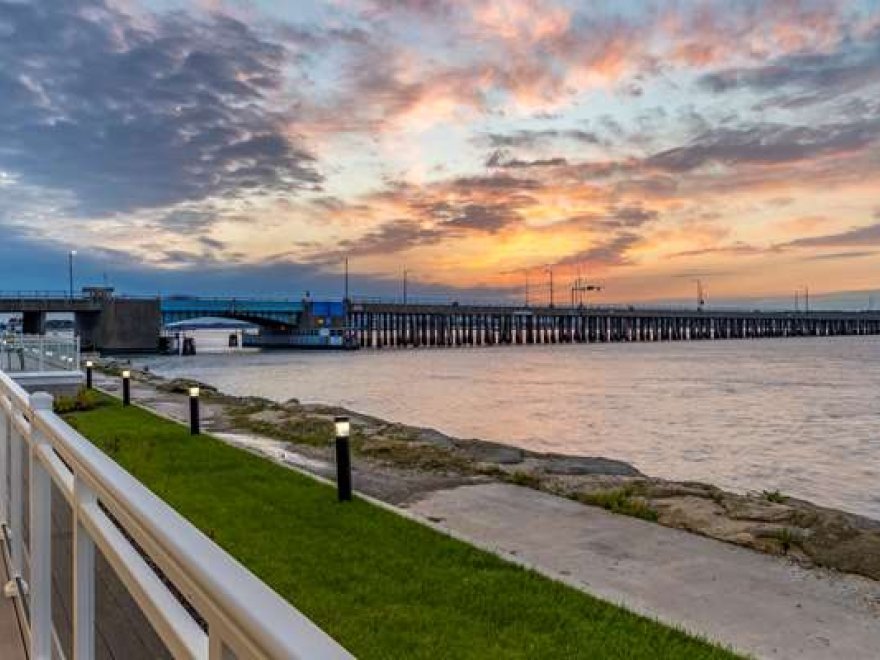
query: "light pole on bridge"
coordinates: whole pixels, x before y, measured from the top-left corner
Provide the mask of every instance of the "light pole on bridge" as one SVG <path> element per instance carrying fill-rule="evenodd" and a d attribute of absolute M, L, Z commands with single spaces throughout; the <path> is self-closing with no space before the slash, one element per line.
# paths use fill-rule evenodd
<path fill-rule="evenodd" d="M 77 250 L 70 250 L 68 254 L 68 264 L 69 286 L 69 298 L 73 300 L 74 294 L 74 287 L 73 264 L 73 260 L 77 253 Z"/>
<path fill-rule="evenodd" d="M 403 304 L 405 305 L 407 304 L 408 290 L 408 276 L 409 272 L 407 268 L 403 268 Z"/>

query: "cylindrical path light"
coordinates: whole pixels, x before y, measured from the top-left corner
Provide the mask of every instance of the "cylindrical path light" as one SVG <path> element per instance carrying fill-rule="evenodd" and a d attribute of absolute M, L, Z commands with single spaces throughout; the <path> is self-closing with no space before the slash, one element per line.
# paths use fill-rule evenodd
<path fill-rule="evenodd" d="M 190 387 L 189 391 L 190 417 L 190 431 L 191 435 L 200 435 L 200 416 L 199 399 L 200 391 L 199 387 Z"/>
<path fill-rule="evenodd" d="M 335 418 L 335 431 L 336 435 L 335 444 L 336 454 L 338 498 L 340 502 L 352 500 L 352 479 L 350 449 L 350 421 L 348 417 L 339 416 Z"/>
<path fill-rule="evenodd" d="M 85 361 L 86 373 L 86 389 L 93 389 L 93 361 L 89 360 Z"/>
<path fill-rule="evenodd" d="M 122 373 L 123 397 L 123 406 L 129 406 L 131 401 L 131 390 L 130 386 L 131 372 L 128 370 L 123 370 Z"/>

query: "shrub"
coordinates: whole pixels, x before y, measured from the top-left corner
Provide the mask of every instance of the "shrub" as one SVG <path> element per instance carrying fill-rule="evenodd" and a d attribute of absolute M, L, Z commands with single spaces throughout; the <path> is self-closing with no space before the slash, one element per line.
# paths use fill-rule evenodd
<path fill-rule="evenodd" d="M 579 494 L 577 498 L 581 502 L 601 507 L 612 512 L 635 517 L 654 522 L 658 521 L 659 515 L 642 497 L 634 497 L 633 488 L 623 487 L 608 490 Z"/>
<path fill-rule="evenodd" d="M 763 498 L 770 502 L 777 503 L 786 503 L 787 497 L 781 494 L 779 490 L 769 491 L 764 490 L 762 493 Z"/>
<path fill-rule="evenodd" d="M 82 386 L 74 396 L 65 396 L 63 395 L 56 397 L 53 403 L 53 409 L 58 414 L 64 414 L 91 410 L 99 406 L 100 400 L 97 393 Z"/>

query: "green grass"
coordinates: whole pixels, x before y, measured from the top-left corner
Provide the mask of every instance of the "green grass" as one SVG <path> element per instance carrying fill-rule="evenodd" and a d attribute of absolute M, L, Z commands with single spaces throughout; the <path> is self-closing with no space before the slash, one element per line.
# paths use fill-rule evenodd
<path fill-rule="evenodd" d="M 124 408 L 108 398 L 97 409 L 69 414 L 66 418 L 103 450 L 356 655 L 363 658 L 734 658 L 730 653 L 672 629 L 620 609 L 362 501 L 338 504 L 332 488 L 206 436 L 191 437 L 185 428 L 134 407 Z"/>
<path fill-rule="evenodd" d="M 770 491 L 764 490 L 761 495 L 769 502 L 784 504 L 787 500 L 787 497 L 782 494 L 779 490 Z"/>
<path fill-rule="evenodd" d="M 654 522 L 658 520 L 658 513 L 644 501 L 637 497 L 633 488 L 625 486 L 618 488 L 582 494 L 577 499 L 584 503 L 602 507 L 614 513 L 631 516 Z"/>

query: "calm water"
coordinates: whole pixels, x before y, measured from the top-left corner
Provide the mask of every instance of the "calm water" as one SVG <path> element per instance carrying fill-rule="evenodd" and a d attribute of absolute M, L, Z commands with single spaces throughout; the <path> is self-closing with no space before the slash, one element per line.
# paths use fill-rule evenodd
<path fill-rule="evenodd" d="M 880 519 L 880 337 L 643 344 L 515 347 L 340 353 L 274 353 L 149 359 L 153 370 L 166 376 L 189 376 L 215 385 L 229 393 L 259 395 L 281 401 L 294 397 L 303 401 L 331 403 L 409 424 L 433 427 L 455 436 L 491 439 L 541 451 L 604 456 L 627 460 L 648 474 L 671 478 L 702 480 L 735 490 L 773 489 Z"/>

